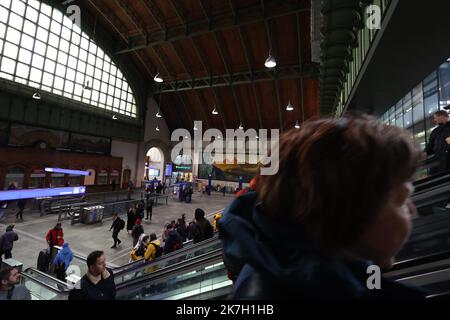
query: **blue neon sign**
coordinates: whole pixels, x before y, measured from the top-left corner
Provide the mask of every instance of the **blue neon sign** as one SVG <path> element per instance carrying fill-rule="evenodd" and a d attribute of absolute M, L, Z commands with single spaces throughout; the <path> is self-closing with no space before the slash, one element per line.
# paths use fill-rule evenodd
<path fill-rule="evenodd" d="M 86 192 L 86 186 L 78 186 L 76 187 L 72 187 L 50 188 L 32 189 L 14 190 L 10 190 L 0 191 L 0 201 L 11 200 L 26 199 L 46 197 L 51 197 L 73 195 L 80 195 Z"/>
<path fill-rule="evenodd" d="M 80 175 L 87 176 L 91 175 L 91 172 L 89 171 L 73 170 L 69 169 L 53 168 L 45 168 L 45 170 L 46 172 L 61 173 L 75 175 Z"/>

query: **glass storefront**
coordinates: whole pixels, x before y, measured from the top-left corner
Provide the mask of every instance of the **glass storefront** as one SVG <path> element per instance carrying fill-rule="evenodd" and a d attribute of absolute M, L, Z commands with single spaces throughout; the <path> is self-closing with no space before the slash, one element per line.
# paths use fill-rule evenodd
<path fill-rule="evenodd" d="M 45 186 L 45 175 L 46 177 L 45 171 L 41 170 L 35 170 L 30 174 L 29 187 L 30 188 L 44 188 Z"/>
<path fill-rule="evenodd" d="M 380 117 L 385 124 L 393 125 L 407 129 L 413 134 L 415 144 L 422 150 L 424 150 L 432 130 L 436 127 L 433 121 L 433 113 L 448 105 L 450 101 L 450 63 L 446 61 L 439 69 L 434 71 L 419 84 L 409 92 L 399 101 Z"/>

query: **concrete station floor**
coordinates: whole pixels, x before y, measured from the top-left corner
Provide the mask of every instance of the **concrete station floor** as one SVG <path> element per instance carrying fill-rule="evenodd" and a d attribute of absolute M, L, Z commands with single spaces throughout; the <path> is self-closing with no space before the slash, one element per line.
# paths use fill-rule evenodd
<path fill-rule="evenodd" d="M 74 253 L 84 256 L 95 250 L 105 251 L 107 263 L 113 266 L 120 266 L 126 264 L 129 260 L 129 256 L 132 246 L 132 236 L 128 235 L 125 229 L 120 232 L 119 237 L 122 242 L 118 248 L 111 249 L 113 242 L 111 236 L 113 231 L 109 231 L 113 219 L 109 217 L 104 219 L 102 223 L 91 225 L 78 224 L 70 225 L 70 220 L 62 221 L 65 242 L 68 242 Z M 24 221 L 16 221 L 15 216 L 18 207 L 14 205 L 7 209 L 6 217 L 0 223 L 0 234 L 4 234 L 6 227 L 13 222 L 20 240 L 15 242 L 12 254 L 13 258 L 23 263 L 24 269 L 31 267 L 36 267 L 39 251 L 47 247 L 45 236 L 48 230 L 54 227 L 58 218 L 57 214 L 52 214 L 41 217 L 39 212 L 30 211 L 26 208 L 23 215 Z M 155 232 L 160 240 L 166 222 L 179 219 L 184 212 L 188 223 L 194 218 L 195 208 L 202 208 L 210 221 L 216 211 L 224 209 L 234 198 L 230 195 L 223 196 L 217 192 L 209 196 L 194 192 L 191 203 L 183 203 L 169 195 L 168 205 L 163 205 L 153 208 L 152 220 L 143 220 L 144 232 L 148 234 Z M 119 216 L 126 221 L 126 212 L 121 212 Z M 140 199 L 140 194 L 134 193 L 133 199 Z"/>

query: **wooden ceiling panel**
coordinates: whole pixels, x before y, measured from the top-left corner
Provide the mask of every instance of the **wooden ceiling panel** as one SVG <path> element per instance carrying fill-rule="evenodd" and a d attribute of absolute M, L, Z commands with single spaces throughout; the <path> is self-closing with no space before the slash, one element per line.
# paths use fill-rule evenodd
<path fill-rule="evenodd" d="M 159 95 L 155 97 L 154 97 L 157 102 L 157 103 L 160 107 L 161 113 L 162 111 L 163 118 L 167 124 L 171 132 L 176 129 L 185 126 L 184 122 L 183 124 L 183 119 L 179 117 L 173 108 L 172 103 L 169 101 L 170 97 L 169 95 Z M 157 123 L 161 125 L 162 121 L 158 119 Z M 156 128 L 151 128 L 152 131 Z M 151 115 L 154 116 L 156 115 Z"/>
<path fill-rule="evenodd" d="M 191 69 L 194 77 L 203 77 L 208 76 L 207 72 L 203 69 L 202 63 L 195 50 L 192 44 L 192 39 L 184 39 L 176 42 L 176 46 L 179 50 L 180 55 L 185 58 L 185 62 L 187 66 Z"/>
<path fill-rule="evenodd" d="M 248 70 L 248 66 L 245 55 L 245 50 L 243 46 L 244 45 L 240 38 L 239 32 L 239 28 L 233 28 L 226 30 L 222 31 L 221 34 L 225 44 L 226 50 L 230 59 L 231 67 L 232 72 L 242 72 Z"/>
<path fill-rule="evenodd" d="M 202 104 L 201 103 L 197 94 L 195 90 L 189 91 L 180 93 L 180 96 L 184 98 L 189 109 L 192 110 L 196 121 L 202 121 L 202 125 L 204 130 L 210 128 L 210 122 L 212 108 L 210 109 Z"/>
<path fill-rule="evenodd" d="M 240 101 L 241 110 L 243 117 L 244 129 L 253 128 L 257 131 L 260 127 L 258 121 L 256 105 L 254 101 L 254 96 L 252 90 L 252 85 L 243 85 L 235 87 L 235 90 Z"/>
<path fill-rule="evenodd" d="M 280 86 L 280 96 L 282 108 L 283 118 L 283 124 L 285 129 L 290 129 L 294 126 L 296 121 L 299 120 L 301 121 L 301 107 L 300 84 L 299 86 L 300 81 L 296 80 L 280 80 L 279 84 Z M 289 102 L 290 101 L 293 106 L 294 110 L 290 111 L 287 111 L 286 108 Z"/>
<path fill-rule="evenodd" d="M 142 70 L 151 85 L 157 71 L 165 79 L 163 84 L 152 86 L 156 92 L 164 90 L 166 96 L 161 107 L 171 130 L 180 126 L 187 126 L 191 131 L 193 120 L 202 120 L 205 128 L 209 126 L 223 129 L 224 125 L 230 128 L 237 128 L 242 118 L 245 127 L 259 128 L 261 123 L 264 128 L 291 128 L 296 120 L 301 120 L 300 62 L 307 66 L 303 70 L 310 70 L 311 61 L 310 30 L 310 11 L 300 12 L 309 5 L 309 0 L 114 0 L 78 0 L 77 4 L 98 18 L 98 22 L 117 38 L 117 48 L 109 48 L 130 59 L 138 70 Z M 308 78 L 304 79 L 304 101 L 306 118 L 318 115 L 318 80 L 311 77 L 313 73 L 308 73 Z M 273 44 L 272 52 L 278 63 L 278 67 L 267 74 L 264 64 L 270 50 L 270 40 Z M 285 109 L 290 98 L 295 110 L 289 113 Z M 220 116 L 210 114 L 216 103 Z M 317 65 L 313 65 L 313 70 L 317 71 Z M 271 35 L 269 42 L 268 29 Z M 280 111 L 282 120 L 280 124 Z"/>
<path fill-rule="evenodd" d="M 296 15 L 291 15 L 282 18 L 273 20 L 273 29 L 272 34 L 273 51 L 276 57 L 279 66 L 288 65 L 298 64 L 298 51 L 297 38 Z"/>
<path fill-rule="evenodd" d="M 186 16 L 188 21 L 196 21 L 204 19 L 205 17 L 202 11 L 199 0 L 175 0 L 179 2 L 180 6 L 187 9 L 186 12 Z"/>
<path fill-rule="evenodd" d="M 277 98 L 275 86 L 275 82 L 264 82 L 256 84 L 257 93 L 261 98 L 261 106 L 264 111 L 262 115 L 263 121 L 267 129 L 271 129 L 280 128 L 280 127 Z"/>
<path fill-rule="evenodd" d="M 223 112 L 228 128 L 237 128 L 239 125 L 239 119 L 237 110 L 236 105 L 234 101 L 232 92 L 230 87 L 219 87 L 221 88 L 217 88 L 218 94 L 219 99 L 221 99 L 223 104 Z"/>
<path fill-rule="evenodd" d="M 171 27 L 176 26 L 182 24 L 179 20 L 173 4 L 172 2 L 176 1 L 180 1 L 178 0 L 153 0 L 153 2 L 159 9 L 163 17 L 166 27 Z M 182 10 L 184 10 L 184 7 L 181 7 Z M 149 0 L 145 0 L 143 1 L 147 1 Z"/>
<path fill-rule="evenodd" d="M 181 78 L 184 79 L 189 77 L 186 71 L 183 66 L 184 62 L 180 60 L 177 56 L 177 51 L 176 53 L 174 47 L 167 43 L 160 46 L 161 50 L 160 51 L 163 55 L 164 53 L 164 58 L 167 59 L 166 65 L 167 65 L 171 66 L 168 68 L 171 73 L 171 77 L 177 78 L 177 79 Z"/>
<path fill-rule="evenodd" d="M 305 108 L 305 120 L 319 116 L 319 80 L 312 78 L 306 78 L 304 82 Z"/>
<path fill-rule="evenodd" d="M 196 37 L 194 40 L 200 53 L 204 53 L 200 59 L 205 60 L 206 67 L 209 69 L 212 74 L 226 74 L 226 68 L 224 63 L 219 52 L 219 48 L 216 43 L 215 37 L 212 33 L 207 35 Z M 225 51 L 226 58 L 229 54 Z"/>
<path fill-rule="evenodd" d="M 212 112 L 212 111 L 215 106 L 218 111 L 219 111 L 219 115 L 212 115 L 212 113 L 209 113 L 210 118 L 210 122 L 213 128 L 216 128 L 222 131 L 223 131 L 223 124 L 222 119 L 223 115 L 219 110 L 216 100 L 212 91 L 208 88 L 209 89 L 197 90 L 199 95 L 200 95 L 202 102 L 204 102 L 206 107 L 207 107 L 208 112 Z"/>
<path fill-rule="evenodd" d="M 268 56 L 269 52 L 269 45 L 265 27 L 263 23 L 257 23 L 248 26 L 242 27 L 243 31 L 246 32 L 248 41 L 247 47 L 251 56 L 251 58 L 254 64 L 253 67 L 256 69 L 260 69 L 264 68 L 264 63 Z"/>

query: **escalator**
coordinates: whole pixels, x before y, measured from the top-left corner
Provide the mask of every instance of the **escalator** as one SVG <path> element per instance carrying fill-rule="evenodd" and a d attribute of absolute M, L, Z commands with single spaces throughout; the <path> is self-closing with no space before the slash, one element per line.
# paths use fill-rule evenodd
<path fill-rule="evenodd" d="M 117 299 L 143 300 L 210 299 L 222 299 L 228 296 L 232 288 L 232 283 L 227 277 L 225 267 L 222 260 L 221 242 L 216 237 L 195 245 L 187 244 L 184 248 L 150 262 L 138 261 L 113 269 L 117 288 Z M 412 198 L 418 209 L 418 216 L 413 222 L 414 227 L 410 239 L 397 256 L 397 261 L 392 269 L 384 273 L 385 276 L 400 282 L 420 286 L 430 291 L 430 297 L 440 299 L 450 294 L 450 204 L 450 175 L 445 174 L 433 179 L 428 178 L 416 183 L 416 191 Z M 67 297 L 67 289 L 60 287 L 47 278 L 25 275 L 26 280 L 35 285 L 40 284 L 57 299 Z M 85 273 L 86 266 L 85 257 L 74 257 L 83 266 L 81 275 Z M 36 296 L 51 296 L 51 294 L 35 293 Z"/>

